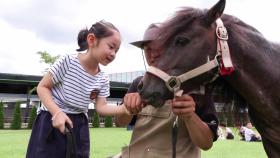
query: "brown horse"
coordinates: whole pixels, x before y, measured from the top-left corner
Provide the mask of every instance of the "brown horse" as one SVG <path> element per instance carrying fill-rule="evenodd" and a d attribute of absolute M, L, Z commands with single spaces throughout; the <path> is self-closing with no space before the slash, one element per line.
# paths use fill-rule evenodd
<path fill-rule="evenodd" d="M 161 106 L 165 100 L 173 97 L 180 90 L 184 90 L 184 93 L 189 92 L 204 84 L 210 84 L 217 76 L 223 78 L 242 96 L 246 99 L 249 104 L 249 113 L 252 120 L 262 137 L 264 149 L 269 157 L 276 158 L 280 157 L 280 83 L 280 46 L 265 39 L 262 34 L 252 27 L 233 16 L 224 14 L 225 0 L 221 0 L 209 10 L 203 10 L 186 7 L 176 12 L 175 16 L 166 21 L 163 25 L 161 34 L 159 38 L 162 43 L 162 55 L 156 68 L 150 69 L 145 75 L 142 83 L 139 87 L 139 92 L 143 100 L 147 103 L 157 106 Z M 217 22 L 218 18 L 222 20 Z"/>

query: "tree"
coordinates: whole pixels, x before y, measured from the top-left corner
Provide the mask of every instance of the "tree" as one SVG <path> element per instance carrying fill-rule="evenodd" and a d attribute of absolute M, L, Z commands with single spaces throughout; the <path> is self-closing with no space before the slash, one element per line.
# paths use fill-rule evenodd
<path fill-rule="evenodd" d="M 105 116 L 105 127 L 113 127 L 112 117 L 110 116 Z"/>
<path fill-rule="evenodd" d="M 14 109 L 13 116 L 13 120 L 11 125 L 11 129 L 20 129 L 21 127 L 21 120 L 22 122 L 21 118 L 21 115 L 20 102 L 17 102 Z"/>
<path fill-rule="evenodd" d="M 43 63 L 47 64 L 48 66 L 49 67 L 54 64 L 56 60 L 60 57 L 60 55 L 52 56 L 47 52 L 45 51 L 39 51 L 36 53 L 40 55 L 40 62 Z M 43 71 L 47 71 L 48 68 L 47 68 Z"/>
<path fill-rule="evenodd" d="M 100 127 L 100 121 L 98 113 L 95 111 L 94 112 L 94 117 L 92 125 L 94 127 Z"/>
<path fill-rule="evenodd" d="M 48 53 L 45 51 L 38 51 L 37 54 L 39 54 L 41 59 L 40 61 L 41 63 L 45 63 L 49 65 L 50 67 L 53 63 L 54 65 L 54 63 L 60 56 L 61 55 L 52 56 Z"/>
<path fill-rule="evenodd" d="M 28 110 L 26 110 L 24 123 L 28 122 L 27 121 L 27 117 L 29 116 L 30 100 L 30 97 L 35 90 L 36 92 L 37 87 L 38 86 L 34 87 L 33 87 L 30 91 L 28 87 L 28 91 L 27 96 L 26 109 Z"/>
<path fill-rule="evenodd" d="M 31 129 L 32 129 L 33 124 L 35 119 L 36 119 L 37 114 L 37 110 L 36 106 L 32 106 L 34 107 L 31 109 L 30 117 L 29 115 L 28 127 L 26 128 Z"/>
<path fill-rule="evenodd" d="M 3 103 L 1 100 L 0 105 L 0 129 L 4 129 L 4 110 Z"/>

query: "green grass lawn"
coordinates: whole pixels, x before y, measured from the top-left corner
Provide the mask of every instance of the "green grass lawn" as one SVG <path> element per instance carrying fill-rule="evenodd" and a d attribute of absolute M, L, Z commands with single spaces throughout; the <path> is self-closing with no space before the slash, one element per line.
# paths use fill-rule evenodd
<path fill-rule="evenodd" d="M 267 158 L 266 154 L 265 153 L 261 142 L 247 142 L 236 140 L 218 140 L 218 141 L 214 143 L 213 147 L 208 151 L 203 151 L 202 154 L 202 158 Z"/>
<path fill-rule="evenodd" d="M 123 128 L 90 128 L 91 138 L 91 146 L 90 150 L 91 154 L 91 158 L 105 158 L 108 156 L 118 153 L 121 149 L 121 147 L 128 144 L 131 136 L 131 132 Z M 253 142 L 255 143 L 239 141 L 238 137 L 234 140 L 219 140 L 215 142 L 213 147 L 208 151 L 202 151 L 202 158 L 266 158 L 265 152 L 261 143 Z M 0 130 L 0 158 L 24 158 L 31 130 Z"/>
<path fill-rule="evenodd" d="M 131 135 L 132 131 L 128 131 L 124 128 L 91 128 L 91 143 L 90 152 L 91 158 L 107 158 L 105 157 L 111 156 L 120 152 L 121 151 L 121 147 L 128 145 Z"/>

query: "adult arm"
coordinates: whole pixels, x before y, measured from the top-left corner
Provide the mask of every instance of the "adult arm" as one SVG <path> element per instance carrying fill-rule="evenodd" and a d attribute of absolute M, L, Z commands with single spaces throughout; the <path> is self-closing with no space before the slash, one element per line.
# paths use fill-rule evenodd
<path fill-rule="evenodd" d="M 211 148 L 213 144 L 213 136 L 212 132 L 206 123 L 201 120 L 198 116 L 198 115 L 194 113 L 193 115 L 184 119 L 185 124 L 189 132 L 191 138 L 194 143 L 202 149 L 205 150 L 207 150 Z"/>
<path fill-rule="evenodd" d="M 199 147 L 204 150 L 208 150 L 212 147 L 214 138 L 213 133 L 208 125 L 195 113 L 196 105 L 196 104 L 193 99 L 190 95 L 184 94 L 183 96 L 173 99 L 172 104 L 172 109 L 174 113 L 175 114 L 179 116 L 184 122 L 188 130 L 190 137 L 194 144 L 195 144 Z"/>

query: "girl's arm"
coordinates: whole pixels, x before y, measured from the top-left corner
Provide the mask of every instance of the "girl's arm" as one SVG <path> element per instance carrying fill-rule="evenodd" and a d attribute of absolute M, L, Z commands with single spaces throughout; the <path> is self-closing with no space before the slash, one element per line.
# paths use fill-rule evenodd
<path fill-rule="evenodd" d="M 125 104 L 123 104 L 119 106 L 109 105 L 108 106 L 106 97 L 98 97 L 96 100 L 95 108 L 96 108 L 97 113 L 103 116 L 109 116 L 124 115 L 128 115 L 129 113 L 124 105 Z"/>
<path fill-rule="evenodd" d="M 137 115 L 142 109 L 144 106 L 141 100 L 139 93 L 135 92 L 131 93 L 127 93 L 124 98 L 123 101 L 126 108 L 129 112 L 131 114 Z M 132 115 L 122 114 L 124 115 L 119 115 L 116 117 L 115 118 L 115 122 L 117 126 L 123 126 L 128 125 L 131 121 L 133 117 L 133 115 Z"/>
<path fill-rule="evenodd" d="M 52 118 L 52 126 L 59 129 L 61 133 L 64 133 L 65 127 L 65 123 L 68 123 L 73 129 L 73 125 L 72 122 L 67 115 L 63 112 L 61 110 L 55 103 L 52 98 L 51 89 L 53 85 L 52 80 L 52 75 L 49 71 L 42 79 L 39 83 L 37 87 L 37 93 L 44 106 L 46 107 L 53 117 Z"/>
<path fill-rule="evenodd" d="M 119 126 L 124 126 L 130 123 L 130 122 L 133 117 L 132 113 L 133 114 L 135 115 L 137 114 L 142 110 L 143 106 L 140 95 L 137 93 L 129 93 L 125 95 L 123 104 L 119 106 L 113 106 L 107 105 L 107 102 L 105 97 L 98 97 L 96 101 L 96 110 L 100 115 L 111 116 L 116 116 L 116 125 Z"/>

